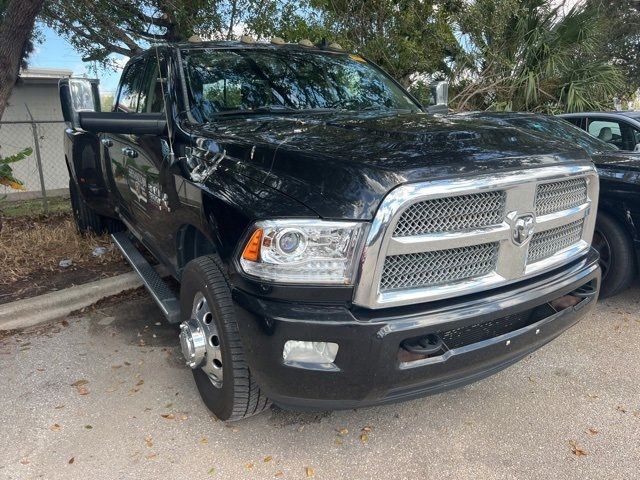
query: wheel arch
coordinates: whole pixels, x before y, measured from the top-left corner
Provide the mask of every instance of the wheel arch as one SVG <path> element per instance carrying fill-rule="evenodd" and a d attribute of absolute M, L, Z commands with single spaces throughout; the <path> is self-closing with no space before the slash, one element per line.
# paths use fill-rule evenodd
<path fill-rule="evenodd" d="M 213 239 L 207 235 L 198 227 L 192 224 L 184 224 L 179 229 L 176 236 L 177 252 L 176 258 L 177 262 L 177 269 L 180 275 L 181 275 L 186 265 L 191 261 L 195 259 L 206 255 L 217 254 L 219 251 L 219 247 Z"/>

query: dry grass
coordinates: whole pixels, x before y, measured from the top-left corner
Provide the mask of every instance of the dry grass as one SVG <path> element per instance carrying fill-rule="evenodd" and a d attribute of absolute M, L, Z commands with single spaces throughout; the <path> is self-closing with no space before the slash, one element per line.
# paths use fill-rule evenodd
<path fill-rule="evenodd" d="M 122 262 L 121 254 L 115 249 L 108 236 L 80 236 L 76 231 L 71 215 L 66 213 L 43 216 L 5 218 L 3 228 L 0 234 L 0 265 L 2 265 L 2 274 L 0 278 L 0 285 L 8 285 L 35 275 L 46 275 L 60 271 L 59 262 L 64 259 L 72 260 L 74 266 L 98 270 L 104 269 L 107 265 Z M 108 249 L 107 253 L 99 257 L 93 257 L 92 252 L 97 247 L 104 247 Z"/>

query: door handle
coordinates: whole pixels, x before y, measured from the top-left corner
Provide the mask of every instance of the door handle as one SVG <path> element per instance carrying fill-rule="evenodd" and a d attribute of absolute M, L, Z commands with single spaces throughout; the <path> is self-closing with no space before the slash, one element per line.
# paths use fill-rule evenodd
<path fill-rule="evenodd" d="M 135 158 L 138 156 L 138 152 L 134 149 L 130 147 L 125 147 L 121 149 L 123 154 L 124 155 L 130 158 Z"/>
<path fill-rule="evenodd" d="M 112 147 L 113 145 L 113 140 L 109 138 L 102 138 L 101 141 L 102 145 L 106 147 Z"/>

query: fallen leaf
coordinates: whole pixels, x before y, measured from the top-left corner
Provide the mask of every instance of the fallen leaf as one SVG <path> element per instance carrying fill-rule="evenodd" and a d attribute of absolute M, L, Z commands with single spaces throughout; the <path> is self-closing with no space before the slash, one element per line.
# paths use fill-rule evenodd
<path fill-rule="evenodd" d="M 80 387 L 89 383 L 89 381 L 85 379 L 81 379 L 71 384 L 71 386 L 76 387 Z"/>
<path fill-rule="evenodd" d="M 73 464 L 75 461 L 75 457 L 72 457 L 68 460 L 68 464 Z"/>
<path fill-rule="evenodd" d="M 81 395 L 85 395 L 89 394 L 89 390 L 85 387 L 78 387 L 77 390 L 78 394 Z"/>
<path fill-rule="evenodd" d="M 575 440 L 570 440 L 569 443 L 571 447 L 572 453 L 578 457 L 587 455 L 586 451 L 579 447 L 579 446 Z"/>
<path fill-rule="evenodd" d="M 58 431 L 62 428 L 61 427 L 59 424 L 55 423 L 50 428 L 50 430 L 54 431 Z"/>
<path fill-rule="evenodd" d="M 140 379 L 136 384 L 136 386 L 140 386 L 144 384 L 144 380 L 142 379 Z"/>
<path fill-rule="evenodd" d="M 280 478 L 278 477 L 282 477 L 284 476 L 284 472 L 280 470 L 281 471 L 277 471 L 274 476 Z"/>
<path fill-rule="evenodd" d="M 311 467 L 305 467 L 305 471 L 306 475 L 307 478 L 314 477 L 315 475 L 315 470 Z"/>
<path fill-rule="evenodd" d="M 168 409 L 172 407 L 173 405 L 173 403 L 169 402 L 171 403 L 169 403 L 164 407 Z"/>
<path fill-rule="evenodd" d="M 175 415 L 171 413 L 167 414 L 161 414 L 161 417 L 171 420 L 175 419 Z"/>
<path fill-rule="evenodd" d="M 334 443 L 337 445 L 343 445 L 343 440 L 340 438 L 335 438 Z"/>
<path fill-rule="evenodd" d="M 29 462 L 28 458 L 24 457 L 20 460 L 20 463 L 24 465 L 28 465 L 29 463 Z"/>
<path fill-rule="evenodd" d="M 249 470 L 253 469 L 254 468 L 254 464 L 252 463 L 247 463 L 245 466 L 246 469 Z"/>
<path fill-rule="evenodd" d="M 348 433 L 348 429 L 346 428 L 342 428 L 338 430 L 338 435 L 342 436 L 346 436 Z"/>
<path fill-rule="evenodd" d="M 152 452 L 152 453 L 147 454 L 146 457 L 148 459 L 152 459 L 158 456 L 157 455 L 157 454 Z"/>
<path fill-rule="evenodd" d="M 588 428 L 587 433 L 592 434 L 590 435 L 595 435 L 600 432 L 599 431 L 593 428 Z"/>
<path fill-rule="evenodd" d="M 89 430 L 93 428 L 92 425 L 85 425 L 84 428 Z"/>
<path fill-rule="evenodd" d="M 360 440 L 363 444 L 368 442 L 369 438 L 368 434 L 366 433 L 361 433 L 360 438 Z"/>
<path fill-rule="evenodd" d="M 272 461 L 272 456 L 266 456 L 265 458 L 264 456 L 263 462 L 267 463 L 268 462 Z"/>
<path fill-rule="evenodd" d="M 53 408 L 55 409 L 61 409 L 65 407 L 65 405 L 58 405 Z"/>
<path fill-rule="evenodd" d="M 145 442 L 147 446 L 149 448 L 153 446 L 152 436 L 148 436 L 146 437 L 145 438 Z"/>
<path fill-rule="evenodd" d="M 213 467 L 207 472 L 209 476 L 214 476 L 216 472 L 216 471 L 215 467 Z"/>
<path fill-rule="evenodd" d="M 626 408 L 620 405 L 616 407 L 616 410 L 620 411 L 622 413 L 627 413 L 627 412 Z"/>
<path fill-rule="evenodd" d="M 131 363 L 127 362 L 129 361 L 124 361 L 126 362 L 123 362 L 125 366 L 131 366 Z"/>
<path fill-rule="evenodd" d="M 204 437 L 200 439 L 200 443 L 203 444 L 208 444 L 208 439 L 205 437 Z"/>
<path fill-rule="evenodd" d="M 368 433 L 372 431 L 372 427 L 368 426 L 364 426 L 366 427 L 363 427 L 361 431 L 365 433 Z"/>

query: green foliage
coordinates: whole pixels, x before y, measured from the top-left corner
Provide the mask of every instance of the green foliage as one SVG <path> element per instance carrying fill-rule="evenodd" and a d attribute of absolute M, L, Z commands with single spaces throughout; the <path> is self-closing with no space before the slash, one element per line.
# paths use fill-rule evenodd
<path fill-rule="evenodd" d="M 606 33 L 600 10 L 591 6 L 575 6 L 564 14 L 561 6 L 553 7 L 545 0 L 476 0 L 460 12 L 457 21 L 465 54 L 458 59 L 456 77 L 464 80 L 453 85 L 458 92 L 452 102 L 460 109 L 524 110 L 551 113 L 592 109 L 612 109 L 613 98 L 623 87 L 623 77 L 618 67 L 599 55 Z"/>
<path fill-rule="evenodd" d="M 187 0 L 178 1 L 156 0 L 66 0 L 62 2 L 46 2 L 42 16 L 44 22 L 68 40 L 83 56 L 83 61 L 97 61 L 106 66 L 111 62 L 109 55 L 114 53 L 129 57 L 136 54 L 153 43 L 184 41 L 195 35 L 208 39 L 227 39 L 236 38 L 243 33 L 251 33 L 255 27 L 263 28 L 267 18 L 284 8 L 287 2 L 275 1 L 264 2 L 259 0 Z"/>
<path fill-rule="evenodd" d="M 13 176 L 13 171 L 10 164 L 20 161 L 30 156 L 33 152 L 31 148 L 27 148 L 14 155 L 7 157 L 0 157 L 0 184 L 11 188 L 21 190 L 25 188 L 22 182 Z"/>
<path fill-rule="evenodd" d="M 257 29 L 264 33 L 280 36 L 290 41 L 297 41 L 305 37 L 317 41 L 324 37 L 330 42 L 337 42 L 350 51 L 356 51 L 379 65 L 406 86 L 410 85 L 412 77 L 449 71 L 448 60 L 454 57 L 458 49 L 451 25 L 452 1 L 434 0 L 303 0 L 295 8 L 290 4 L 280 9 L 281 15 L 269 16 L 283 21 L 272 23 L 264 20 Z"/>
<path fill-rule="evenodd" d="M 112 52 L 130 57 L 156 41 L 182 41 L 195 34 L 207 39 L 232 39 L 244 33 L 267 39 L 275 35 L 294 42 L 304 38 L 317 42 L 324 38 L 363 55 L 380 65 L 418 96 L 428 98 L 426 84 L 433 79 L 450 78 L 452 104 L 461 109 L 523 110 L 554 113 L 564 111 L 611 108 L 612 98 L 633 92 L 640 86 L 640 12 L 637 0 L 588 0 L 565 12 L 565 2 L 545 0 L 177 0 L 66 0 L 62 2 L 46 2 L 43 20 L 69 40 L 85 59 L 108 63 Z"/>
<path fill-rule="evenodd" d="M 599 9 L 604 25 L 604 30 L 608 33 L 599 48 L 600 52 L 599 57 L 612 63 L 620 68 L 625 76 L 625 87 L 620 96 L 629 96 L 637 91 L 640 87 L 640 0 L 587 0 L 590 6 Z"/>

